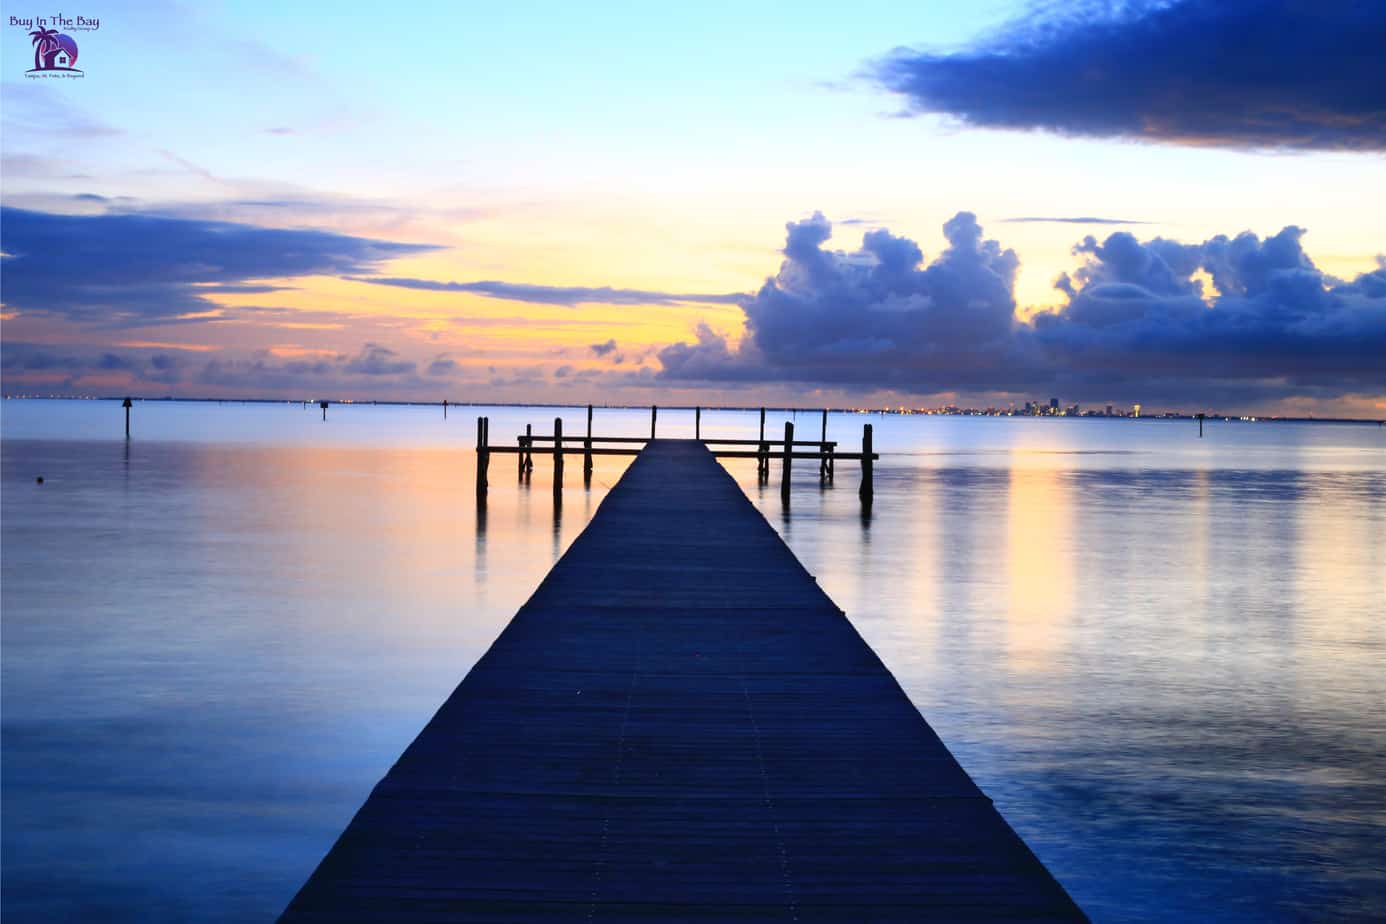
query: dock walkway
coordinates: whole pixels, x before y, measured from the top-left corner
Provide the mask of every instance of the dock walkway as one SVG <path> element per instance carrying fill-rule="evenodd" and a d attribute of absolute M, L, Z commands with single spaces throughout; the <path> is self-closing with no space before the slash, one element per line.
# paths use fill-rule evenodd
<path fill-rule="evenodd" d="M 876 656 L 706 448 L 696 441 L 652 441 L 602 503 L 593 520 L 374 791 L 285 912 L 283 921 L 941 921 L 1085 920 L 1078 908 L 964 772 Z"/>

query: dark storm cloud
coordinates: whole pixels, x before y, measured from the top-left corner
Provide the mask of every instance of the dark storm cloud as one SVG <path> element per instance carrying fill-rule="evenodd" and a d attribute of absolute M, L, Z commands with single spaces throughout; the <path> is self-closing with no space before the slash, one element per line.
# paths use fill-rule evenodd
<path fill-rule="evenodd" d="M 742 296 L 735 294 L 712 294 L 678 293 L 605 287 L 563 287 L 495 281 L 452 282 L 407 278 L 375 277 L 354 277 L 353 281 L 427 291 L 464 292 L 504 300 L 572 307 L 583 304 L 640 305 L 735 304 Z"/>
<path fill-rule="evenodd" d="M 954 54 L 901 49 L 873 66 L 873 76 L 882 86 L 905 97 L 910 112 L 947 114 L 975 126 L 1008 129 L 1039 129 L 1072 136 L 1121 137 L 1180 144 L 1232 147 L 1380 151 L 1386 144 L 1386 3 L 1352 0 L 1137 0 L 1127 3 L 1090 2 L 1049 7 L 1009 25 L 993 40 Z"/>
<path fill-rule="evenodd" d="M 927 265 L 917 244 L 881 229 L 867 233 L 858 252 L 825 250 L 832 226 L 820 215 L 788 225 L 785 258 L 777 275 L 743 302 L 747 335 L 736 349 L 708 326 L 699 326 L 696 342 L 670 345 L 659 353 L 664 380 L 731 382 L 791 381 L 925 393 L 958 389 L 1013 392 L 1061 386 L 1089 400 L 1128 394 L 1193 401 L 1215 395 L 1275 399 L 1294 394 L 1325 396 L 1386 391 L 1386 261 L 1350 282 L 1336 281 L 1315 267 L 1299 244 L 1304 231 L 1292 226 L 1264 240 L 1248 232 L 1190 244 L 1159 238 L 1142 242 L 1129 232 L 1116 232 L 1101 241 L 1089 236 L 1074 249 L 1084 264 L 1058 281 L 1068 303 L 1025 324 L 1017 319 L 1013 294 L 1016 255 L 983 235 L 973 216 L 964 211 L 943 226 L 948 246 Z"/>
<path fill-rule="evenodd" d="M 604 357 L 611 354 L 617 350 L 617 341 L 613 338 L 603 343 L 590 344 L 590 349 L 597 357 Z"/>
<path fill-rule="evenodd" d="M 81 216 L 5 208 L 0 211 L 0 247 L 4 252 L 4 299 L 7 306 L 31 313 L 53 314 L 77 320 L 132 324 L 158 321 L 217 307 L 203 297 L 210 292 L 263 292 L 275 289 L 259 280 L 322 274 L 345 275 L 375 271 L 384 261 L 433 248 L 309 230 L 282 230 L 249 225 L 130 213 Z"/>

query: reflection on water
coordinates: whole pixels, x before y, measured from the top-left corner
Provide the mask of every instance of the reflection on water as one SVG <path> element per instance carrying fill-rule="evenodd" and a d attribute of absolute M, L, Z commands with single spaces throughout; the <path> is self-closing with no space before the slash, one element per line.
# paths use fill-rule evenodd
<path fill-rule="evenodd" d="M 1075 558 L 1071 544 L 1072 499 L 1067 496 L 1067 481 L 1063 474 L 1049 469 L 1014 468 L 1010 471 L 1005 559 L 1007 563 L 1007 650 L 1016 667 L 1022 669 L 1028 664 L 1041 669 L 1053 654 L 1063 649 L 1063 630 L 1071 615 Z"/>
<path fill-rule="evenodd" d="M 1386 917 L 1386 670 L 1386 443 L 1378 429 L 1333 426 L 1209 424 L 1202 442 L 1190 423 L 868 418 L 881 451 L 872 516 L 862 517 L 856 466 L 839 464 L 835 486 L 821 488 L 810 461 L 796 466 L 791 519 L 779 500 L 779 469 L 761 486 L 752 459 L 728 463 L 740 483 L 884 659 L 963 764 L 1096 921 L 1372 920 Z M 528 484 L 514 477 L 512 456 L 493 457 L 487 506 L 475 507 L 472 423 L 486 412 L 495 443 L 553 417 L 554 409 L 468 409 L 333 407 L 326 424 L 298 406 L 137 404 L 134 441 L 124 444 L 119 407 L 92 402 L 5 402 L 3 459 L 3 899 L 6 920 L 270 920 L 305 877 L 368 792 L 587 521 L 627 461 L 598 456 L 590 492 L 570 463 L 562 507 L 553 505 L 550 458 L 540 454 Z M 645 434 L 649 412 L 597 410 L 598 433 Z M 757 415 L 704 412 L 705 434 L 754 436 Z M 661 434 L 692 435 L 693 412 L 660 409 Z M 851 446 L 864 418 L 833 415 L 829 436 Z M 585 412 L 563 410 L 565 432 L 582 432 Z"/>

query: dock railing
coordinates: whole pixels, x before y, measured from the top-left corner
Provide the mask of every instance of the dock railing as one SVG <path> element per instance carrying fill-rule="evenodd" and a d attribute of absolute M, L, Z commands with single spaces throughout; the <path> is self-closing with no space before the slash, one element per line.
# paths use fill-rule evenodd
<path fill-rule="evenodd" d="M 765 408 L 760 409 L 760 435 L 756 439 L 703 437 L 701 430 L 702 407 L 695 407 L 695 437 L 719 458 L 753 458 L 757 460 L 757 477 L 763 485 L 769 480 L 772 457 L 778 457 L 782 464 L 781 493 L 787 499 L 791 483 L 792 463 L 796 460 L 817 460 L 820 486 L 832 485 L 835 480 L 835 464 L 837 460 L 861 461 L 862 480 L 859 493 L 864 504 L 870 504 L 873 493 L 873 462 L 880 457 L 872 449 L 872 424 L 864 424 L 861 452 L 839 451 L 839 441 L 827 439 L 828 410 L 822 410 L 820 440 L 794 439 L 794 423 L 786 421 L 783 439 L 767 438 L 765 432 Z M 524 435 L 517 435 L 515 445 L 491 444 L 489 437 L 489 417 L 477 418 L 477 460 L 476 489 L 479 500 L 487 494 L 489 461 L 492 454 L 516 455 L 517 475 L 521 481 L 528 479 L 533 470 L 535 448 L 554 457 L 554 497 L 561 496 L 564 455 L 583 456 L 584 485 L 590 485 L 594 456 L 637 456 L 649 441 L 657 438 L 658 407 L 651 406 L 651 436 L 600 436 L 592 434 L 593 406 L 588 404 L 586 435 L 564 436 L 561 417 L 555 418 L 553 433 L 535 433 L 532 424 L 526 424 Z"/>

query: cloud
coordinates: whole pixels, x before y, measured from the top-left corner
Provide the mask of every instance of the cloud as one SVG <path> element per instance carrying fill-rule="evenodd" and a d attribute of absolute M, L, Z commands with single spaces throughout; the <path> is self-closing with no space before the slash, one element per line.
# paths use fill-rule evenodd
<path fill-rule="evenodd" d="M 119 353 L 97 349 L 65 348 L 20 341 L 0 342 L 0 368 L 8 380 L 32 381 L 35 376 L 44 381 L 58 381 L 69 388 L 87 377 L 108 378 L 111 373 L 118 373 L 127 380 L 151 384 L 171 385 L 183 382 L 193 363 L 187 357 L 161 350 Z"/>
<path fill-rule="evenodd" d="M 590 349 L 597 357 L 604 357 L 617 351 L 617 341 L 613 338 L 603 343 L 591 344 Z"/>
<path fill-rule="evenodd" d="M 974 215 L 962 211 L 943 227 L 950 245 L 926 267 L 918 244 L 880 228 L 865 233 L 860 250 L 849 253 L 822 249 L 831 235 L 831 224 L 821 213 L 788 225 L 781 271 L 742 303 L 748 336 L 736 352 L 710 328 L 700 327 L 697 344 L 669 346 L 658 355 L 666 377 L 747 380 L 779 379 L 877 387 L 940 388 L 993 380 L 1010 349 L 1015 322 L 1014 279 L 1019 260 L 1014 253 L 983 237 Z"/>
<path fill-rule="evenodd" d="M 181 352 L 179 345 L 160 345 L 151 349 L 132 344 L 125 350 L 56 346 L 32 342 L 6 341 L 0 345 L 0 365 L 8 384 L 59 383 L 65 388 L 110 385 L 113 374 L 124 385 L 185 385 L 184 391 L 196 394 L 199 386 L 227 387 L 242 395 L 283 395 L 300 393 L 301 389 L 333 388 L 343 391 L 421 385 L 416 363 L 379 344 L 365 343 L 356 354 L 326 353 L 319 355 L 280 357 L 266 349 L 247 356 L 214 355 L 203 360 L 201 351 Z M 434 358 L 427 370 L 430 376 L 450 375 L 458 369 L 456 362 L 444 355 Z"/>
<path fill-rule="evenodd" d="M 1265 240 L 1249 232 L 1188 244 L 1158 237 L 1144 242 L 1125 230 L 1101 240 L 1088 236 L 1074 248 L 1083 264 L 1057 282 L 1067 304 L 1022 322 L 1014 301 L 1015 253 L 985 238 L 971 213 L 961 212 L 944 225 L 947 247 L 927 265 L 918 244 L 882 229 L 866 233 L 859 251 L 826 250 L 832 226 L 821 214 L 787 225 L 785 258 L 776 276 L 743 302 L 745 337 L 735 346 L 707 325 L 699 325 L 695 342 L 672 344 L 659 353 L 661 380 L 691 382 L 795 382 L 919 393 L 964 390 L 1023 394 L 1027 389 L 1058 389 L 1085 400 L 1273 400 L 1294 395 L 1325 397 L 1386 391 L 1386 262 L 1346 283 L 1319 271 L 1301 247 L 1302 230 L 1292 225 Z"/>
<path fill-rule="evenodd" d="M 572 307 L 583 304 L 636 305 L 735 304 L 743 297 L 737 294 L 695 294 L 604 287 L 564 287 L 495 281 L 451 282 L 408 278 L 356 276 L 352 281 L 419 290 L 472 293 L 496 299 Z"/>
<path fill-rule="evenodd" d="M 412 373 L 416 370 L 416 362 L 400 359 L 395 351 L 379 344 L 369 343 L 364 345 L 359 354 L 345 361 L 342 368 L 346 373 L 375 376 L 391 376 Z"/>
<path fill-rule="evenodd" d="M 1142 225 L 1152 223 L 1146 221 L 1082 216 L 1074 217 L 1062 217 L 1026 216 L 1001 219 L 1002 223 L 1049 223 L 1099 225 Z"/>
<path fill-rule="evenodd" d="M 426 370 L 426 375 L 437 377 L 454 375 L 459 369 L 459 364 L 447 354 L 441 354 L 431 361 Z"/>
<path fill-rule="evenodd" d="M 1163 391 L 1183 380 L 1192 395 L 1200 385 L 1216 390 L 1232 382 L 1255 382 L 1285 394 L 1308 392 L 1338 394 L 1356 389 L 1386 390 L 1386 259 L 1379 258 L 1378 268 L 1349 282 L 1337 282 L 1317 268 L 1301 248 L 1302 229 L 1290 226 L 1263 240 L 1249 231 L 1189 245 L 1158 238 L 1143 243 L 1127 232 L 1117 232 L 1100 243 L 1089 236 L 1074 251 L 1087 259 L 1075 275 L 1061 277 L 1058 286 L 1069 298 L 1063 309 L 1035 316 L 1032 335 L 1055 366 L 1098 382 L 1130 379 L 1134 371 Z M 1212 277 L 1211 292 L 1193 275 L 1201 271 Z"/>
<path fill-rule="evenodd" d="M 7 136 L 12 139 L 41 139 L 56 138 L 68 142 L 107 138 L 122 135 L 123 131 L 99 118 L 74 101 L 80 97 L 46 92 L 47 88 L 39 86 L 44 81 L 4 81 L 0 88 L 0 92 L 4 105 L 0 109 L 0 121 Z"/>
<path fill-rule="evenodd" d="M 56 315 L 75 320 L 130 324 L 149 323 L 217 307 L 203 295 L 216 292 L 264 292 L 274 288 L 259 281 L 310 275 L 350 275 L 373 271 L 386 261 L 433 248 L 311 230 L 289 230 L 230 223 L 132 213 L 64 215 L 6 207 L 0 210 L 0 247 L 4 253 L 4 298 L 7 306 L 31 313 Z"/>
<path fill-rule="evenodd" d="M 1043 8 L 1008 25 L 995 38 L 954 54 L 901 49 L 871 67 L 877 83 L 904 97 L 910 113 L 941 113 L 978 127 L 1043 130 L 1071 136 L 1112 137 L 1201 146 L 1378 151 L 1386 148 L 1386 4 L 1348 0 L 1134 0 L 1124 3 L 1093 1 Z"/>

